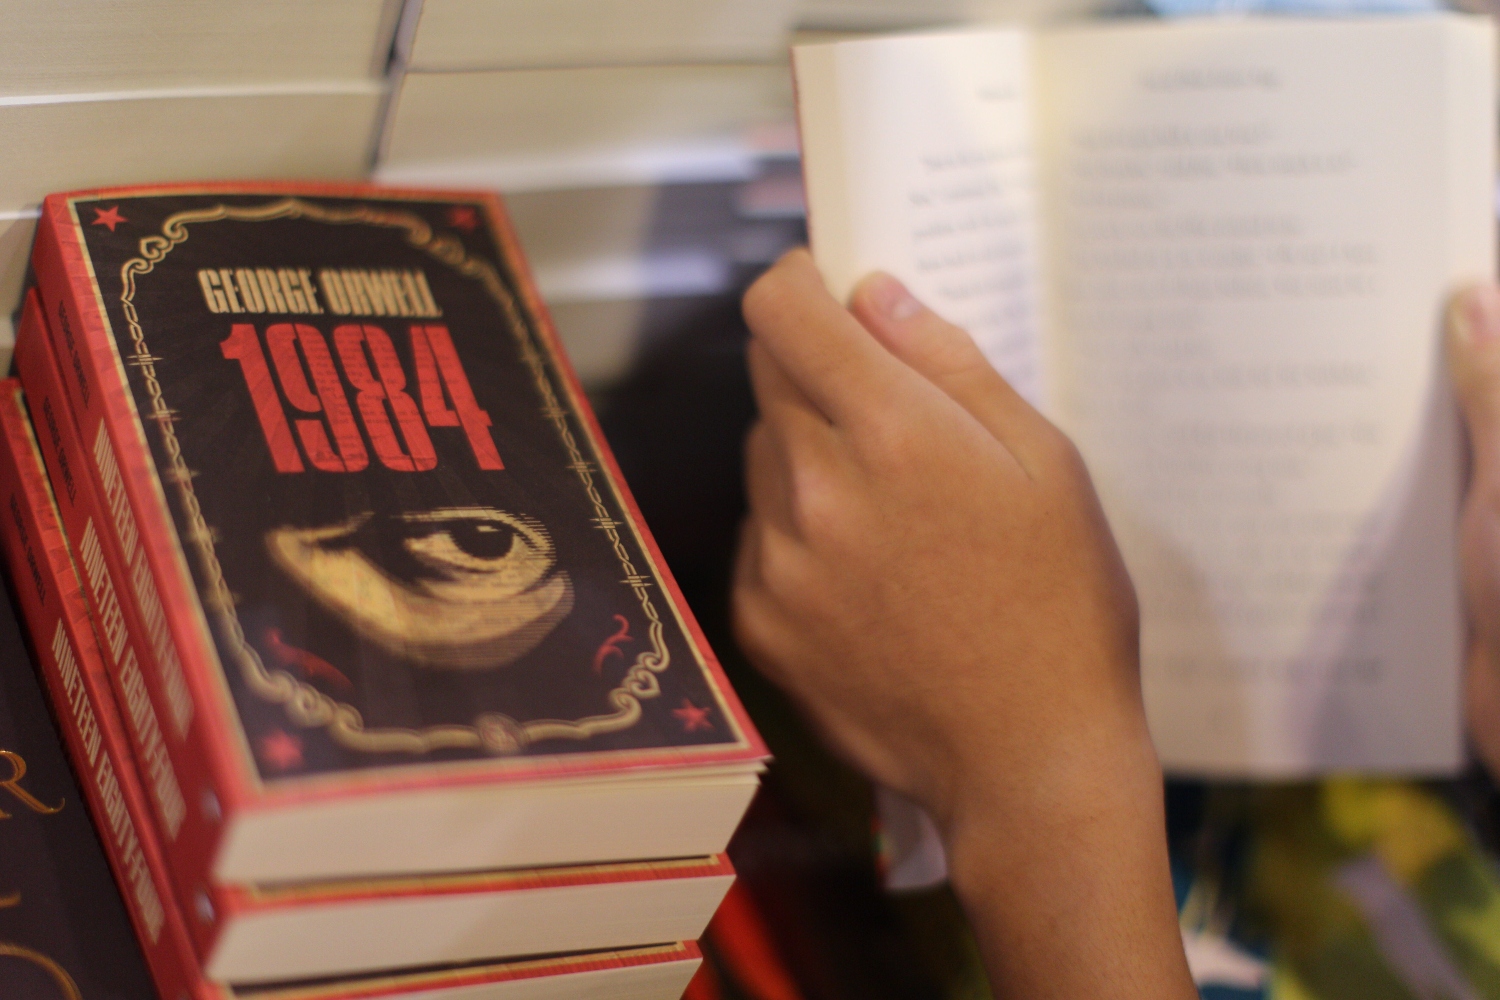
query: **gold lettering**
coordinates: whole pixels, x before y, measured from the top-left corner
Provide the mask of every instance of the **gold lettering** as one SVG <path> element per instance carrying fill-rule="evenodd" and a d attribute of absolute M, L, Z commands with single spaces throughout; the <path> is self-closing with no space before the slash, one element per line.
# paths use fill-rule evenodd
<path fill-rule="evenodd" d="M 298 270 L 301 285 L 307 297 L 308 311 L 313 314 L 320 314 L 324 311 L 317 301 L 317 291 L 310 269 L 303 268 Z"/>
<path fill-rule="evenodd" d="M 418 284 L 423 311 L 422 315 L 430 317 L 438 317 L 442 316 L 442 310 L 436 303 L 423 271 L 419 270 L 416 273 L 416 279 Z"/>
<path fill-rule="evenodd" d="M 344 284 L 356 315 L 377 315 L 375 308 L 367 294 L 368 272 L 361 270 L 345 270 L 343 274 Z"/>
<path fill-rule="evenodd" d="M 255 272 L 268 311 L 276 313 L 286 313 L 291 311 L 281 292 L 275 272 L 267 268 L 258 268 Z"/>
<path fill-rule="evenodd" d="M 209 309 L 214 313 L 222 313 L 228 311 L 228 304 L 220 285 L 220 280 L 218 275 L 214 270 L 198 270 L 198 278 Z"/>
<path fill-rule="evenodd" d="M 338 315 L 349 315 L 352 311 L 352 304 L 350 303 L 339 272 L 331 269 L 323 269 L 319 274 L 325 299 L 333 312 Z"/>
<path fill-rule="evenodd" d="M 21 901 L 21 896 L 20 891 L 7 896 L 0 897 L 0 909 L 17 906 Z"/>
<path fill-rule="evenodd" d="M 222 289 L 226 297 L 232 312 L 239 313 L 246 311 L 235 294 L 233 275 L 230 269 L 222 268 L 218 270 L 222 280 Z"/>
<path fill-rule="evenodd" d="M 289 268 L 281 268 L 275 274 L 289 311 L 295 313 L 305 313 L 309 312 L 300 284 L 300 280 L 296 272 Z"/>
<path fill-rule="evenodd" d="M 366 271 L 364 275 L 365 286 L 376 315 L 381 316 L 404 315 L 393 291 L 390 271 Z"/>
<path fill-rule="evenodd" d="M 0 787 L 5 789 L 34 812 L 45 815 L 54 814 L 64 809 L 65 801 L 61 802 L 55 807 L 49 807 L 21 787 L 20 783 L 26 773 L 27 767 L 25 760 L 18 754 L 8 750 L 0 749 L 0 757 L 9 762 L 13 772 L 10 778 L 0 782 Z M 9 814 L 0 809 L 0 818 L 11 818 Z"/>
<path fill-rule="evenodd" d="M 242 303 L 247 311 L 254 313 L 262 313 L 266 311 L 266 306 L 262 296 L 257 277 L 253 270 L 242 268 L 235 271 L 236 286 Z"/>

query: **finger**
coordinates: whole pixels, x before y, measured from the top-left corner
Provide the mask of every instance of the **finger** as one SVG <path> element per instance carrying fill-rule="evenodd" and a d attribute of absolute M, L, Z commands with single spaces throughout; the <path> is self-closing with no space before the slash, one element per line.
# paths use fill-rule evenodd
<path fill-rule="evenodd" d="M 772 427 L 763 420 L 753 425 L 745 439 L 745 477 L 747 504 L 751 515 L 776 526 L 788 533 L 794 532 L 794 519 L 791 495 L 791 473 L 788 458 Z"/>
<path fill-rule="evenodd" d="M 784 663 L 793 655 L 791 639 L 797 632 L 786 621 L 763 578 L 764 546 L 768 529 L 760 519 L 751 514 L 741 524 L 739 544 L 734 567 L 734 582 L 731 595 L 731 624 L 736 642 L 755 667 L 775 683 L 784 684 Z"/>
<path fill-rule="evenodd" d="M 759 411 L 763 418 L 809 435 L 832 432 L 826 416 L 788 375 L 762 342 L 752 339 L 747 347 L 747 363 L 752 388 Z"/>
<path fill-rule="evenodd" d="M 834 424 L 853 423 L 876 408 L 902 373 L 891 357 L 828 291 L 805 248 L 788 252 L 750 287 L 743 300 L 744 317 L 756 340 L 763 344 L 785 373 L 826 418 Z"/>
<path fill-rule="evenodd" d="M 1056 434 L 1056 429 L 997 372 L 966 331 L 946 321 L 918 300 L 896 277 L 884 272 L 874 272 L 857 285 L 851 297 L 850 311 L 893 355 L 944 391 L 1013 452 L 1029 472 L 1035 472 L 1041 458 L 1032 442 L 1049 439 Z"/>
<path fill-rule="evenodd" d="M 752 512 L 741 521 L 733 571 L 733 591 L 737 594 L 741 591 L 747 591 L 761 587 L 759 572 L 759 527 L 756 515 Z"/>
<path fill-rule="evenodd" d="M 1500 286 L 1485 284 L 1469 288 L 1454 297 L 1447 313 L 1447 342 L 1449 365 L 1455 391 L 1464 416 L 1473 450 L 1475 482 L 1490 483 L 1500 482 Z"/>

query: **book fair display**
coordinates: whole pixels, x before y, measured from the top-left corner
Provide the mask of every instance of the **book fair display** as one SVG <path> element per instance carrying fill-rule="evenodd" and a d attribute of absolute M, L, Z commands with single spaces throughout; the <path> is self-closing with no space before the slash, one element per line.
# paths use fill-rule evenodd
<path fill-rule="evenodd" d="M 4 407 L 7 551 L 47 684 L 153 975 L 164 995 L 341 982 L 350 990 L 441 995 L 457 981 L 501 981 L 519 997 L 539 979 L 573 975 L 619 996 L 677 997 L 697 964 L 693 946 L 734 877 L 723 850 L 755 788 L 765 752 L 655 550 L 532 289 L 499 202 L 491 196 L 322 185 L 214 185 L 80 192 L 47 200 Z"/>

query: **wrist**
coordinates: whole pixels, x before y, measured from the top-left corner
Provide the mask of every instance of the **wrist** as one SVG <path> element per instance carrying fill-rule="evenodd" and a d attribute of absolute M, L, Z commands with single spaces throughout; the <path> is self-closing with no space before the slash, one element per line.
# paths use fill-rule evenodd
<path fill-rule="evenodd" d="M 1054 866 L 1066 872 L 1075 861 L 1073 848 L 1076 844 L 1127 836 L 1139 842 L 1165 841 L 1162 772 L 1143 720 L 1137 725 L 1123 724 L 1115 734 L 1106 734 L 1101 725 L 1050 750 L 1046 759 L 1019 773 L 968 776 L 956 785 L 962 791 L 937 818 L 948 851 L 956 888 L 961 895 L 971 878 L 978 887 L 999 868 L 1023 866 L 1038 872 Z M 1000 858 L 994 854 L 996 843 L 1009 845 Z"/>
<path fill-rule="evenodd" d="M 1009 783 L 973 791 L 956 804 L 943 823 L 952 885 L 985 949 L 997 997 L 1197 997 L 1183 957 L 1166 847 L 1161 771 L 1143 724 L 1138 734 L 1123 734 L 1061 759 L 1052 768 L 1036 772 L 1028 795 Z"/>

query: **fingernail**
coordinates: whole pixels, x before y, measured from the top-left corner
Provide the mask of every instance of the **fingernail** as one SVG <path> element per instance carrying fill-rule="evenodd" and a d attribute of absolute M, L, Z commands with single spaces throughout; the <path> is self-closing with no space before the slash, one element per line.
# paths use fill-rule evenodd
<path fill-rule="evenodd" d="M 921 312 L 924 307 L 898 279 L 886 272 L 875 272 L 866 279 L 866 284 L 868 300 L 875 310 L 892 321 L 901 322 L 911 318 Z"/>
<path fill-rule="evenodd" d="M 1473 347 L 1478 348 L 1485 347 L 1500 339 L 1500 287 L 1493 285 L 1480 285 L 1465 292 L 1459 308 L 1455 312 L 1459 337 Z"/>

